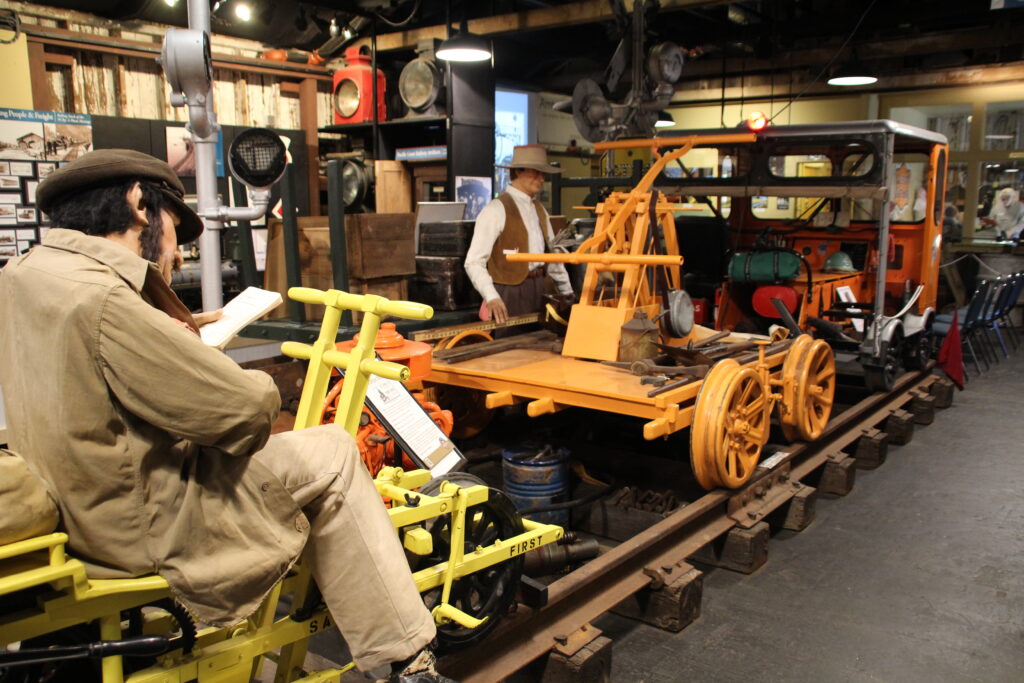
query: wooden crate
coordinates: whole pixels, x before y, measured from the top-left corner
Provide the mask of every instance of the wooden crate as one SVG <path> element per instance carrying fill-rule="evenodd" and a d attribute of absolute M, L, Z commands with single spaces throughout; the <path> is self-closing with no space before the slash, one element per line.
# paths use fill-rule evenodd
<path fill-rule="evenodd" d="M 357 292 L 361 282 L 397 278 L 415 273 L 415 260 L 412 230 L 412 214 L 354 214 L 346 217 L 346 235 L 350 291 Z M 302 286 L 325 290 L 334 287 L 330 254 L 330 243 L 327 217 L 299 217 L 298 221 L 299 233 L 300 278 Z M 288 317 L 282 221 L 274 220 L 269 226 L 266 268 L 264 276 L 264 288 L 281 292 L 286 302 L 272 311 L 268 317 L 277 318 Z M 307 304 L 305 308 L 307 320 L 321 320 L 324 307 Z M 387 234 L 397 234 L 396 226 L 403 225 L 407 219 L 408 226 L 406 238 L 387 240 Z M 371 291 L 382 296 L 393 297 L 382 291 Z M 407 298 L 408 288 L 402 298 Z M 383 252 L 385 256 L 375 256 Z"/>
<path fill-rule="evenodd" d="M 370 279 L 403 275 L 412 275 L 416 273 L 414 230 L 415 215 L 411 213 L 395 214 L 346 214 L 346 234 L 349 272 L 351 278 Z"/>
<path fill-rule="evenodd" d="M 394 277 L 359 280 L 350 278 L 350 292 L 357 294 L 375 294 L 389 299 L 406 301 L 409 297 L 409 278 L 402 276 Z M 353 311 L 353 324 L 361 324 L 363 316 L 362 312 Z"/>

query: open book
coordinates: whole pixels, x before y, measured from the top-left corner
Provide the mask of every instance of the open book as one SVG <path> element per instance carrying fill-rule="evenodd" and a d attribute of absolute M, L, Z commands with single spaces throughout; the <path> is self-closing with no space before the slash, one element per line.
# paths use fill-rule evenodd
<path fill-rule="evenodd" d="M 280 292 L 266 290 L 255 287 L 249 287 L 224 306 L 222 318 L 201 327 L 200 334 L 203 342 L 209 346 L 221 349 L 247 325 L 263 316 L 283 302 Z"/>

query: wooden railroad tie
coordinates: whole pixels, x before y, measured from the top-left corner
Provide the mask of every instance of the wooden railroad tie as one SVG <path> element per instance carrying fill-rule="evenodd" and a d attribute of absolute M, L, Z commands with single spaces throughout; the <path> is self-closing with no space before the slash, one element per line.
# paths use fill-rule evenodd
<path fill-rule="evenodd" d="M 663 567 L 648 567 L 643 572 L 651 577 L 651 584 L 615 606 L 612 611 L 619 615 L 634 619 L 673 633 L 681 631 L 700 617 L 703 586 L 703 573 L 689 564 L 682 562 L 675 565 Z"/>

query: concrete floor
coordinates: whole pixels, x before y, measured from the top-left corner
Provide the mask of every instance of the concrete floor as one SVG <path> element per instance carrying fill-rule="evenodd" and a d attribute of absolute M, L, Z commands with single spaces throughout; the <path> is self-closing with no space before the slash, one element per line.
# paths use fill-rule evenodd
<path fill-rule="evenodd" d="M 1024 353 L 1023 349 L 978 378 L 972 375 L 965 391 L 956 393 L 953 407 L 939 412 L 932 426 L 917 426 L 910 445 L 889 447 L 887 461 L 876 471 L 858 471 L 855 487 L 846 498 L 819 499 L 815 522 L 803 532 L 782 532 L 771 539 L 767 564 L 750 576 L 713 568 L 705 575 L 702 614 L 698 621 L 677 635 L 610 614 L 595 623 L 614 641 L 612 680 L 651 683 L 675 681 L 1024 681 Z"/>

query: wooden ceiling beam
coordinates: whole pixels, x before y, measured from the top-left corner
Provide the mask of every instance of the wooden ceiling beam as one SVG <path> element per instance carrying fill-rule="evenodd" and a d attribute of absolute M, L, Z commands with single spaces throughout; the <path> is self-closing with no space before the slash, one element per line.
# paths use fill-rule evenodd
<path fill-rule="evenodd" d="M 527 31 L 534 31 L 569 26 L 613 21 L 616 17 L 611 11 L 607 0 L 585 0 L 574 3 L 468 20 L 467 28 L 471 33 L 482 36 L 494 36 Z M 419 41 L 429 39 L 445 39 L 447 29 L 443 24 L 404 31 L 378 34 L 377 39 L 377 50 L 385 51 L 415 48 Z M 729 4 L 729 0 L 662 0 L 660 12 L 667 12 Z M 369 46 L 370 38 L 362 38 L 355 44 Z M 624 0 L 628 10 L 632 10 L 633 0 Z M 458 27 L 458 20 L 453 16 L 453 26 Z"/>

